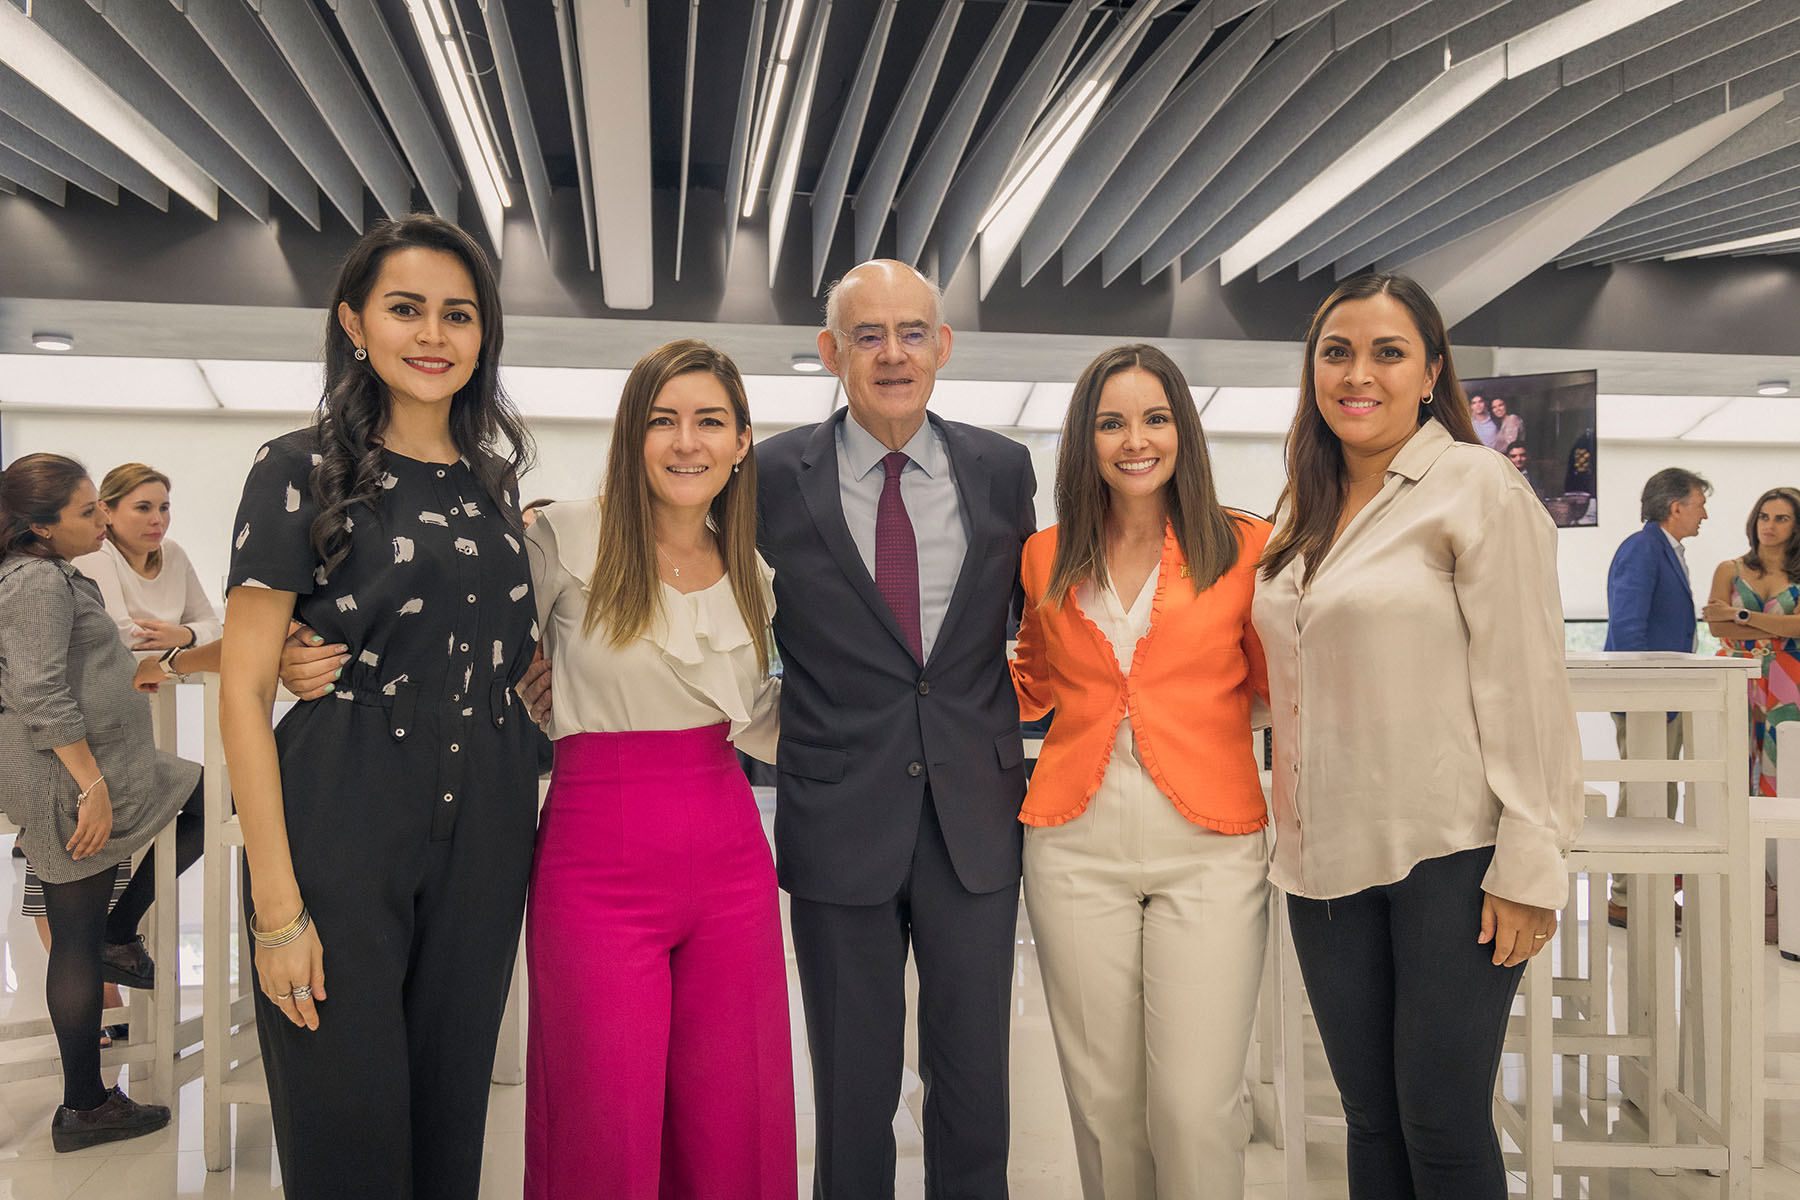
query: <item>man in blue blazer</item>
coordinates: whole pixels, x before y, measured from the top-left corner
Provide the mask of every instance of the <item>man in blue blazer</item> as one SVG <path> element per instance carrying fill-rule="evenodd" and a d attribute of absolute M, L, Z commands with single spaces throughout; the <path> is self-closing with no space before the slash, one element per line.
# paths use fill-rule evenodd
<path fill-rule="evenodd" d="M 1623 540 L 1611 562 L 1607 586 L 1609 625 L 1604 649 L 1626 651 L 1660 650 L 1690 652 L 1694 649 L 1697 619 L 1689 572 L 1681 542 L 1697 533 L 1707 515 L 1705 501 L 1712 488 L 1704 478 L 1686 469 L 1670 467 L 1653 474 L 1645 484 L 1640 502 L 1644 528 Z M 1624 876 L 1614 875 L 1608 909 L 1609 923 L 1622 928 L 1626 923 L 1627 905 Z M 1679 714 L 1669 714 L 1667 740 L 1668 757 L 1679 757 L 1682 743 Z M 1623 714 L 1614 714 L 1621 757 L 1625 756 L 1625 727 Z M 1668 786 L 1668 816 L 1676 816 L 1678 797 L 1677 784 Z"/>
<path fill-rule="evenodd" d="M 936 288 L 908 264 L 882 260 L 858 265 L 832 288 L 818 345 L 823 362 L 841 381 L 848 406 L 824 422 L 775 435 L 758 446 L 760 549 L 775 573 L 775 633 L 783 667 L 775 836 L 779 883 L 790 895 L 790 916 L 815 1092 L 815 1198 L 892 1198 L 896 1156 L 893 1122 L 901 1091 L 908 949 L 918 967 L 918 1067 L 924 1086 L 923 1130 L 926 1173 L 932 1195 L 998 1199 L 1007 1195 L 1008 1036 L 1022 841 L 1018 818 L 1025 782 L 1018 710 L 1004 655 L 1009 613 L 1018 602 L 1022 542 L 1034 531 L 1034 475 L 1026 448 L 995 433 L 927 414 L 926 405 L 953 341 Z"/>

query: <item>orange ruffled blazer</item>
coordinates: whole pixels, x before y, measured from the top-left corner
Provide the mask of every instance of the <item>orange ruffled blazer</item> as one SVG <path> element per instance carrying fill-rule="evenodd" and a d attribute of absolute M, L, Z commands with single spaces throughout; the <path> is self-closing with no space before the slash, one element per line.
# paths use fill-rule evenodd
<path fill-rule="evenodd" d="M 1059 608 L 1042 607 L 1057 544 L 1057 528 L 1041 530 L 1024 543 L 1022 571 L 1026 602 L 1011 670 L 1023 717 L 1029 721 L 1055 711 L 1019 817 L 1026 825 L 1054 826 L 1080 817 L 1103 780 L 1121 719 L 1129 714 L 1139 755 L 1157 787 L 1187 819 L 1226 834 L 1248 834 L 1262 829 L 1269 821 L 1249 731 L 1253 695 L 1268 699 L 1266 659 L 1250 619 L 1256 564 L 1273 529 L 1268 522 L 1233 513 L 1241 544 L 1236 564 L 1210 587 L 1195 596 L 1173 529 L 1166 529 L 1148 633 L 1139 641 L 1129 675 L 1120 671 L 1114 649 L 1071 593 Z"/>

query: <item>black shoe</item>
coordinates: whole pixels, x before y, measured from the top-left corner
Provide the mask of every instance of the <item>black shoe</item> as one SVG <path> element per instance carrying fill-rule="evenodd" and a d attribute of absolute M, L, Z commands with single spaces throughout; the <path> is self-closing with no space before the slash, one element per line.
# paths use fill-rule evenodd
<path fill-rule="evenodd" d="M 117 1024 L 103 1026 L 104 1033 L 115 1043 L 129 1041 L 129 1023 L 119 1023 Z"/>
<path fill-rule="evenodd" d="M 131 941 L 120 943 L 104 942 L 101 952 L 102 980 L 106 982 L 138 989 L 153 988 L 155 976 L 155 964 L 148 954 L 142 936 L 136 936 Z"/>
<path fill-rule="evenodd" d="M 81 1111 L 59 1106 L 52 1120 L 52 1142 L 56 1152 L 69 1152 L 109 1142 L 124 1140 L 148 1134 L 164 1128 L 170 1121 L 171 1111 L 167 1106 L 137 1104 L 115 1086 L 101 1106 L 91 1110 Z"/>

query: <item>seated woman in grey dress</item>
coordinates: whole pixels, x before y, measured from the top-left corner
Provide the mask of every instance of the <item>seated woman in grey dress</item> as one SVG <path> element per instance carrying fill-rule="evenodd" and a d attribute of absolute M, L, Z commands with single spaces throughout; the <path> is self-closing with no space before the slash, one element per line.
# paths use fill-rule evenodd
<path fill-rule="evenodd" d="M 0 475 L 0 666 L 0 806 L 21 829 L 21 843 L 41 879 L 53 939 L 46 978 L 46 1000 L 61 1055 L 65 1096 L 52 1121 L 52 1145 L 61 1152 L 147 1134 L 168 1124 L 168 1107 L 140 1105 L 102 1083 L 96 1030 L 102 1011 L 102 972 L 149 981 L 153 968 L 135 930 L 155 895 L 153 861 L 146 859 L 108 916 L 115 868 L 177 817 L 177 866 L 183 869 L 199 857 L 202 842 L 200 768 L 154 748 L 149 705 L 132 687 L 136 661 L 122 643 L 95 584 L 69 562 L 101 544 L 106 526 L 93 483 L 80 464 L 56 454 L 22 456 Z"/>

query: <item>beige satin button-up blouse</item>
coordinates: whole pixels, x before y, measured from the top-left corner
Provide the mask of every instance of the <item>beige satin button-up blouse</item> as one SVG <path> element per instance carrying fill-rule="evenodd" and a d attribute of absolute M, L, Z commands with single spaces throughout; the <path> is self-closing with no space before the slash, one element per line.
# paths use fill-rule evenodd
<path fill-rule="evenodd" d="M 1496 851 L 1482 888 L 1493 895 L 1542 907 L 1561 907 L 1568 896 L 1563 856 L 1580 829 L 1583 795 L 1578 734 L 1566 670 L 1554 527 L 1546 511 L 1511 462 L 1486 447 L 1455 442 L 1441 424 L 1430 420 L 1402 448 L 1387 471 L 1382 490 L 1349 524 L 1306 586 L 1299 557 L 1258 586 L 1252 617 L 1268 657 L 1274 743 L 1273 808 L 1277 834 L 1270 879 L 1291 894 L 1329 899 L 1401 880 L 1422 860 L 1492 844 Z"/>

